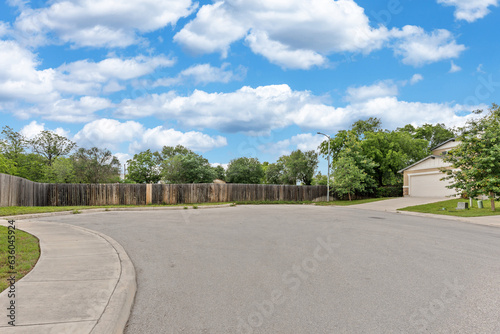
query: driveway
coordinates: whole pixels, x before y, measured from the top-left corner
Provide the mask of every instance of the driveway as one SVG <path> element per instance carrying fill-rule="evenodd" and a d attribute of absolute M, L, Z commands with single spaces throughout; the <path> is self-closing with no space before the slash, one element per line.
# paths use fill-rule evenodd
<path fill-rule="evenodd" d="M 297 206 L 266 206 L 262 205 L 192 210 L 137 212 L 109 212 L 50 217 L 42 219 L 63 222 L 96 230 L 112 237 L 125 248 L 136 267 L 138 290 L 126 333 L 371 333 L 500 333 L 500 229 L 445 220 L 337 207 Z"/>
<path fill-rule="evenodd" d="M 351 208 L 373 210 L 378 211 L 395 212 L 399 209 L 411 206 L 419 205 L 437 202 L 447 200 L 450 198 L 422 197 L 400 197 L 402 198 L 397 198 L 380 201 L 361 204 L 350 206 Z"/>

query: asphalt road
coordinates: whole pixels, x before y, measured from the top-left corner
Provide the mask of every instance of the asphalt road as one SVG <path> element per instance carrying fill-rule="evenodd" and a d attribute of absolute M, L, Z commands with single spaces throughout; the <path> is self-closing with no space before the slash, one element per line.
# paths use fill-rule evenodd
<path fill-rule="evenodd" d="M 126 333 L 371 333 L 500 333 L 500 229 L 451 221 L 337 207 L 300 206 L 241 206 L 224 208 L 174 211 L 112 212 L 51 217 L 39 220 L 66 222 L 102 232 L 112 237 L 126 249 L 136 268 L 138 284 L 138 291 Z"/>

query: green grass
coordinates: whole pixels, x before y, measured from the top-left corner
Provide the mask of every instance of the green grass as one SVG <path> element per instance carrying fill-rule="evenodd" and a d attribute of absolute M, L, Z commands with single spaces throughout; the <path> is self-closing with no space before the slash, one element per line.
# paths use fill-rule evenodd
<path fill-rule="evenodd" d="M 20 280 L 23 277 L 34 267 L 40 255 L 39 240 L 35 237 L 23 231 L 16 229 L 15 238 L 16 255 L 15 263 L 16 281 Z M 6 280 L 12 274 L 7 274 L 10 270 L 7 262 L 9 254 L 8 253 L 8 228 L 4 226 L 0 226 L 0 292 L 7 288 L 9 284 Z"/>
<path fill-rule="evenodd" d="M 423 213 L 427 213 L 463 217 L 474 217 L 489 216 L 500 215 L 500 202 L 497 201 L 495 202 L 496 210 L 495 212 L 491 211 L 491 207 L 490 200 L 483 200 L 484 209 L 477 208 L 477 201 L 473 199 L 473 208 L 468 209 L 464 210 L 456 210 L 457 204 L 459 202 L 465 202 L 469 203 L 469 199 L 453 199 L 439 202 L 403 208 L 398 210 L 407 211 Z"/>
<path fill-rule="evenodd" d="M 334 206 L 348 206 L 352 205 L 368 203 L 390 199 L 392 198 L 369 198 L 371 199 L 351 200 L 353 201 L 345 200 L 338 200 L 327 202 L 326 201 L 322 202 L 317 202 L 316 205 L 325 206 L 333 205 Z"/>
<path fill-rule="evenodd" d="M 108 209 L 114 208 L 133 208 L 156 207 L 171 207 L 184 206 L 187 204 L 175 204 L 171 205 L 119 205 L 97 206 L 68 206 L 46 207 L 22 207 L 18 206 L 6 207 L 0 207 L 0 217 L 5 216 L 11 216 L 27 214 L 46 213 L 69 211 L 74 214 L 78 214 L 81 213 L 81 210 L 90 209 L 94 209 L 103 208 L 108 210 L 104 211 L 111 211 Z M 194 205 L 198 206 L 229 204 L 231 204 L 229 203 L 200 203 Z"/>

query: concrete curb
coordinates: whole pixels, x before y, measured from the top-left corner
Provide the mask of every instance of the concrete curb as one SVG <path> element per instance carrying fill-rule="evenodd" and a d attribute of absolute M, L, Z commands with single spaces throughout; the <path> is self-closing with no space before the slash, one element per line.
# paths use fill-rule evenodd
<path fill-rule="evenodd" d="M 495 227 L 500 227 L 500 216 L 497 216 L 498 222 L 494 222 L 486 221 L 495 216 L 471 217 L 462 217 L 443 215 L 424 213 L 405 211 L 396 210 L 395 213 L 414 216 L 431 218 L 435 219 L 439 219 L 457 221 L 474 224 Z M 483 218 L 485 221 L 481 221 Z"/>
<path fill-rule="evenodd" d="M 91 334 L 121 334 L 124 330 L 131 312 L 134 301 L 137 288 L 135 268 L 124 248 L 116 241 L 110 237 L 102 233 L 78 226 L 71 225 L 57 222 L 43 222 L 24 220 L 16 220 L 15 222 L 17 229 L 25 231 L 35 236 L 40 239 L 41 251 L 39 260 L 31 272 L 15 283 L 22 284 L 26 278 L 31 277 L 34 273 L 40 276 L 40 272 L 47 272 L 40 265 L 47 256 L 42 243 L 46 243 L 46 238 L 41 235 L 47 232 L 42 232 L 43 224 L 48 224 L 47 229 L 49 230 L 55 226 L 63 226 L 67 230 L 73 230 L 82 231 L 82 234 L 95 236 L 96 240 L 101 240 L 101 244 L 108 244 L 110 249 L 113 249 L 119 261 L 119 274 L 114 284 L 106 290 L 110 292 L 104 307 L 98 317 L 93 320 L 86 320 L 82 322 L 76 322 L 69 320 L 62 319 L 54 325 L 47 323 L 30 323 L 29 325 L 17 326 L 10 328 L 4 327 L 0 328 L 8 333 L 16 333 L 20 332 L 33 333 L 69 331 L 74 333 Z M 64 323 L 70 327 L 56 328 L 50 326 L 64 326 Z M 0 223 L 2 225 L 6 225 L 2 217 Z M 101 255 L 89 255 L 96 257 L 97 261 Z M 92 293 L 84 293 L 84 295 L 92 296 Z M 33 231 L 33 227 L 37 227 L 38 231 Z M 31 226 L 22 227 L 25 224 L 30 224 Z M 36 311 L 31 307 L 31 313 Z M 51 243 L 46 246 L 51 248 Z M 82 324 L 81 329 L 78 323 Z"/>
<path fill-rule="evenodd" d="M 197 205 L 197 209 L 206 209 L 213 208 L 230 207 L 234 205 L 230 203 L 231 204 L 211 205 L 207 205 L 188 204 L 184 206 L 156 207 L 141 207 L 107 208 L 85 209 L 81 209 L 79 214 L 86 214 L 103 212 L 124 211 L 143 211 L 166 210 L 184 210 L 184 207 L 191 207 L 196 206 Z M 0 216 L 0 220 L 9 220 L 13 219 L 18 220 L 26 220 L 43 217 L 47 217 L 65 215 L 73 214 L 73 211 L 61 211 L 57 212 L 40 213 L 19 215 L 9 216 Z"/>

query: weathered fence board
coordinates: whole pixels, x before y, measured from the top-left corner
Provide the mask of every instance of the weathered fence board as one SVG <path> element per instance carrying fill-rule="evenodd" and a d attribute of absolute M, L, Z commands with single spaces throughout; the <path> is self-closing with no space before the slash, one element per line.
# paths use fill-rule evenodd
<path fill-rule="evenodd" d="M 326 186 L 263 185 L 257 184 L 155 184 L 151 185 L 141 184 L 47 184 L 34 182 L 15 176 L 0 174 L 0 206 L 86 206 L 109 205 L 177 204 L 226 202 L 239 201 L 312 201 L 326 196 Z"/>

